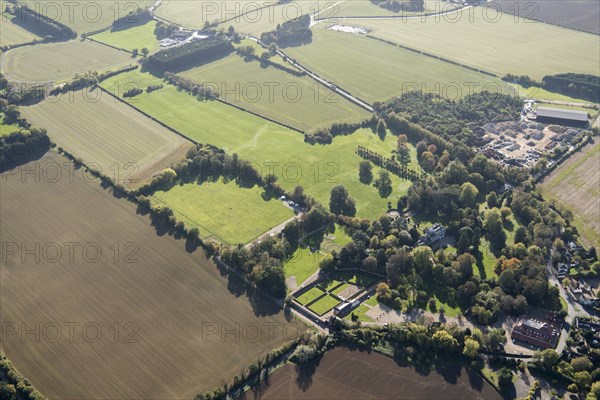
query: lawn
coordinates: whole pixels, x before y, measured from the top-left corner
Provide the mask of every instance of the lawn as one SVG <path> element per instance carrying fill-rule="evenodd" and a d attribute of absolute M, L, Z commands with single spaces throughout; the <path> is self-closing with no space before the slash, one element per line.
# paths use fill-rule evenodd
<path fill-rule="evenodd" d="M 9 134 L 16 130 L 19 130 L 20 128 L 18 125 L 14 124 L 9 124 L 5 123 L 4 119 L 4 115 L 0 112 L 0 136 L 8 135 Z"/>
<path fill-rule="evenodd" d="M 368 316 L 366 313 L 371 310 L 371 309 L 364 304 L 361 304 L 346 316 L 343 318 L 346 320 L 351 321 L 353 315 L 357 315 L 357 320 L 363 322 L 375 322 L 375 320 Z"/>
<path fill-rule="evenodd" d="M 266 117 L 304 131 L 308 131 L 321 127 L 329 127 L 334 123 L 366 120 L 371 114 L 306 77 L 297 77 L 270 66 L 263 68 L 257 60 L 246 61 L 237 54 L 232 54 L 224 58 L 183 72 L 180 75 L 198 82 L 217 87 L 223 100 L 257 113 Z"/>
<path fill-rule="evenodd" d="M 493 253 L 490 248 L 490 244 L 488 240 L 482 237 L 479 248 L 481 255 L 476 258 L 476 263 L 474 266 L 474 275 L 480 276 L 488 279 L 496 276 L 494 269 L 497 258 Z"/>
<path fill-rule="evenodd" d="M 331 278 L 329 278 L 319 284 L 319 286 L 328 292 L 342 284 L 342 282 L 338 280 Z"/>
<path fill-rule="evenodd" d="M 220 180 L 216 182 L 190 183 L 176 186 L 167 191 L 157 191 L 152 197 L 152 202 L 164 204 L 173 210 L 175 217 L 185 223 L 186 227 L 198 227 L 202 239 L 213 238 L 223 243 L 230 244 L 247 243 L 293 216 L 293 211 L 282 204 L 279 200 L 273 199 L 266 201 L 262 198 L 263 188 L 256 186 L 249 188 L 239 187 L 234 181 L 224 182 Z"/>
<path fill-rule="evenodd" d="M 448 317 L 452 317 L 455 318 L 461 310 L 457 307 L 453 307 L 443 302 L 435 296 L 436 306 L 436 311 L 438 314 L 442 306 L 444 309 L 444 315 Z"/>
<path fill-rule="evenodd" d="M 311 302 L 325 293 L 322 290 L 315 286 L 309 290 L 298 297 L 295 299 L 301 304 L 305 305 Z"/>
<path fill-rule="evenodd" d="M 29 379 L 40 392 L 51 399 L 109 399 L 190 398 L 213 390 L 269 351 L 297 337 L 306 327 L 295 320 L 287 320 L 279 307 L 257 294 L 246 295 L 245 286 L 235 275 L 226 276 L 199 248 L 190 247 L 151 224 L 150 217 L 138 215 L 135 203 L 115 198 L 111 192 L 92 181 L 58 154 L 51 152 L 42 158 L 22 166 L 27 171 L 51 169 L 59 179 L 23 179 L 19 173 L 1 174 L 0 206 L 0 235 L 3 241 L 17 243 L 25 249 L 50 246 L 36 263 L 31 253 L 23 261 L 19 255 L 7 255 L 2 262 L 2 286 L 0 304 L 2 326 L 27 327 L 28 332 L 38 332 L 38 339 L 33 333 L 22 337 L 18 334 L 3 336 L 2 349 L 18 371 Z M 235 337 L 236 327 L 253 326 L 252 340 L 238 330 Z M 41 301 L 35 301 L 24 293 L 35 293 Z"/>
<path fill-rule="evenodd" d="M 43 37 L 27 29 L 19 23 L 19 19 L 12 15 L 3 12 L 0 16 L 2 23 L 0 46 L 10 46 L 30 42 L 34 40 L 39 40 Z"/>
<path fill-rule="evenodd" d="M 34 10 L 39 9 L 43 15 L 56 20 L 76 31 L 79 34 L 96 31 L 111 26 L 115 20 L 127 16 L 131 11 L 136 11 L 138 7 L 142 8 L 151 6 L 156 0 L 115 0 L 107 1 L 85 0 L 74 2 L 56 2 L 33 0 L 20 0 L 19 3 L 27 5 Z"/>
<path fill-rule="evenodd" d="M 311 252 L 309 248 L 302 248 L 298 247 L 291 258 L 284 263 L 284 267 L 286 278 L 295 277 L 296 282 L 299 286 L 308 278 L 319 269 L 319 262 L 325 256 L 320 252 Z"/>
<path fill-rule="evenodd" d="M 107 44 L 132 51 L 132 50 L 136 49 L 140 50 L 145 47 L 152 53 L 160 48 L 158 40 L 153 32 L 156 25 L 156 21 L 153 20 L 143 25 L 137 25 L 127 29 L 115 31 L 105 31 L 92 36 L 90 37 L 96 40 Z"/>
<path fill-rule="evenodd" d="M 332 294 L 337 295 L 343 291 L 349 288 L 355 286 L 348 283 L 345 283 L 337 287 L 332 291 L 331 292 Z"/>
<path fill-rule="evenodd" d="M 317 301 L 309 306 L 309 309 L 321 316 L 328 312 L 340 303 L 337 299 L 329 295 L 327 295 Z"/>
<path fill-rule="evenodd" d="M 190 142 L 170 131 L 126 105 L 116 100 L 106 93 L 96 90 L 84 90 L 72 93 L 72 96 L 66 94 L 48 99 L 27 107 L 19 107 L 23 116 L 34 125 L 45 127 L 51 139 L 59 145 L 106 175 L 134 187 L 140 185 L 154 174 L 185 157 L 186 150 L 193 146 Z"/>
<path fill-rule="evenodd" d="M 134 64 L 136 60 L 129 53 L 121 51 L 90 41 L 76 39 L 71 41 L 26 46 L 10 50 L 4 54 L 2 61 L 2 72 L 8 79 L 16 81 L 37 82 L 63 81 L 71 79 L 78 73 L 93 71 L 103 72 L 130 64 Z"/>
<path fill-rule="evenodd" d="M 574 30 L 514 17 L 512 15 L 497 13 L 493 7 L 476 7 L 453 14 L 445 18 L 433 17 L 402 20 L 360 20 L 356 25 L 370 29 L 372 35 L 417 49 L 502 76 L 508 73 L 519 75 L 528 75 L 534 79 L 541 79 L 544 75 L 568 72 L 597 74 L 600 63 L 600 53 L 590 49 L 597 49 L 598 43 L 597 35 L 580 32 Z"/>
<path fill-rule="evenodd" d="M 383 101 L 408 91 L 423 90 L 454 98 L 466 96 L 471 91 L 470 86 L 480 90 L 487 83 L 493 83 L 493 87 L 502 89 L 508 86 L 498 79 L 382 42 L 362 36 L 325 29 L 321 24 L 321 28 L 313 28 L 313 42 L 308 45 L 284 49 L 288 55 L 326 79 L 331 81 L 356 96 L 368 102 Z"/>
<path fill-rule="evenodd" d="M 301 134 L 218 102 L 201 102 L 167 84 L 163 89 L 156 92 L 142 94 L 130 100 L 139 108 L 166 124 L 199 142 L 213 144 L 230 153 L 236 153 L 243 159 L 255 162 L 264 175 L 271 172 L 279 177 L 279 184 L 289 191 L 297 185 L 302 185 L 307 193 L 328 206 L 331 188 L 342 183 L 356 201 L 357 216 L 374 219 L 386 212 L 388 200 L 395 204 L 397 198 L 407 192 L 411 183 L 392 175 L 393 191 L 389 198 L 381 198 L 375 186 L 361 183 L 358 176 L 358 168 L 361 158 L 355 154 L 357 146 L 361 145 L 388 156 L 396 146 L 396 138 L 388 134 L 384 142 L 368 129 L 362 129 L 349 136 L 335 137 L 331 145 L 310 145 L 304 142 Z M 150 84 L 164 83 L 148 74 L 133 72 L 119 75 L 102 82 L 101 86 L 114 91 L 121 91 L 127 83 L 145 88 Z M 415 149 L 411 146 L 413 167 L 416 163 Z M 374 166 L 373 171 L 376 177 L 380 170 Z"/>

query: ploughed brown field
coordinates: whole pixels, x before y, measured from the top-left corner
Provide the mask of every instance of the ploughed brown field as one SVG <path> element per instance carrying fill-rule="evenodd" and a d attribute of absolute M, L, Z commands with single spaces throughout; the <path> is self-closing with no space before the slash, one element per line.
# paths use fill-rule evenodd
<path fill-rule="evenodd" d="M 263 400 L 272 399 L 308 400 L 327 399 L 332 400 L 343 399 L 347 400 L 384 399 L 502 399 L 495 389 L 474 372 L 458 366 L 449 367 L 444 371 L 430 373 L 426 375 L 421 374 L 410 367 L 401 367 L 393 359 L 378 353 L 370 353 L 340 348 L 325 353 L 315 370 L 299 372 L 293 364 L 289 364 L 275 371 L 269 378 L 268 385 L 257 391 L 246 392 L 246 400 L 259 399 Z"/>
<path fill-rule="evenodd" d="M 600 34 L 600 2 L 597 0 L 539 0 L 534 2 L 529 0 L 495 0 L 492 5 L 506 13 L 520 16 L 526 18 L 593 33 Z"/>
<path fill-rule="evenodd" d="M 0 265 L 0 321 L 2 329 L 1 348 L 19 371 L 46 397 L 56 399 L 140 399 L 193 398 L 198 394 L 213 390 L 224 381 L 228 381 L 266 352 L 295 337 L 303 328 L 297 321 L 288 322 L 279 309 L 258 296 L 251 296 L 242 283 L 221 271 L 198 249 L 151 224 L 150 217 L 136 214 L 136 206 L 127 200 L 116 198 L 96 181 L 84 177 L 82 170 L 70 170 L 71 164 L 60 155 L 50 152 L 38 160 L 0 175 L 2 261 Z"/>

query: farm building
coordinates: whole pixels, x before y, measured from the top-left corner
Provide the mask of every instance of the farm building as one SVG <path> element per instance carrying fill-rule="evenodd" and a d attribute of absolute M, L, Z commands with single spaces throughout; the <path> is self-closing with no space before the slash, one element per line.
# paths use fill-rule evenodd
<path fill-rule="evenodd" d="M 545 124 L 554 124 L 568 126 L 588 127 L 589 123 L 587 113 L 583 111 L 561 109 L 544 107 L 538 107 L 536 121 Z"/>
<path fill-rule="evenodd" d="M 559 329 L 550 323 L 532 319 L 525 319 L 517 322 L 517 323 L 513 329 L 511 336 L 512 339 L 522 341 L 529 344 L 543 348 L 554 348 L 558 340 L 560 334 Z"/>

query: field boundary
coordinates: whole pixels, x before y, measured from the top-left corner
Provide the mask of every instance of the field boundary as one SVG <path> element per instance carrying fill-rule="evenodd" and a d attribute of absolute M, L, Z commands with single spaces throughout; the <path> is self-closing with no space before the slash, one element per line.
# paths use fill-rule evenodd
<path fill-rule="evenodd" d="M 122 51 L 132 55 L 134 54 L 132 51 L 122 48 L 100 41 L 97 40 L 91 37 L 86 36 L 82 38 L 84 39 L 82 40 L 88 40 L 92 42 L 112 48 L 116 50 Z"/>
<path fill-rule="evenodd" d="M 152 116 L 128 102 L 124 100 L 98 85 L 95 85 L 95 87 L 100 89 L 103 92 L 132 108 L 146 117 L 156 122 L 165 128 L 187 140 L 196 145 L 201 144 L 184 134 L 172 127 L 166 124 Z"/>
<path fill-rule="evenodd" d="M 253 115 L 284 127 L 300 133 L 305 135 L 305 132 L 299 129 L 273 119 L 265 116 L 253 111 L 251 111 L 243 107 L 219 98 L 216 98 L 215 100 L 222 103 Z"/>

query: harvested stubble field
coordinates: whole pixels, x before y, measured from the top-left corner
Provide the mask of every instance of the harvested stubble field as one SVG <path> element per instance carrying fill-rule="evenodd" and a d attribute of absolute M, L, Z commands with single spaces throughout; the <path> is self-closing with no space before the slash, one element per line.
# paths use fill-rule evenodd
<path fill-rule="evenodd" d="M 460 98 L 474 91 L 479 91 L 488 83 L 495 89 L 508 87 L 498 79 L 376 40 L 359 35 L 334 31 L 326 28 L 330 23 L 313 29 L 313 42 L 309 45 L 286 48 L 285 52 L 308 68 L 356 96 L 368 102 L 383 101 L 406 92 L 417 90 L 432 91 L 445 97 Z M 362 24 L 365 20 L 355 21 Z"/>
<path fill-rule="evenodd" d="M 280 310 L 257 295 L 248 294 L 243 283 L 219 270 L 201 251 L 173 237 L 158 226 L 151 226 L 149 217 L 137 215 L 135 205 L 123 199 L 114 198 L 111 192 L 83 177 L 81 170 L 70 170 L 66 159 L 52 152 L 22 167 L 35 171 L 37 162 L 41 172 L 38 181 L 30 174 L 24 179 L 19 170 L 2 173 L 0 236 L 3 242 L 34 249 L 39 245 L 39 262 L 30 254 L 22 261 L 20 251 L 2 252 L 0 307 L 2 327 L 13 326 L 17 333 L 3 336 L 1 349 L 24 376 L 48 398 L 73 399 L 108 398 L 112 399 L 193 398 L 199 393 L 212 390 L 235 375 L 267 351 L 277 347 L 303 329 L 297 321 L 288 322 Z M 224 327 L 239 333 L 221 336 Z M 245 334 L 244 328 L 253 323 L 254 331 Z M 39 333 L 22 336 L 25 328 Z M 272 324 L 272 338 L 265 324 Z M 73 243 L 71 252 L 65 243 Z"/>
<path fill-rule="evenodd" d="M 341 2 L 331 2 L 337 4 L 333 7 L 325 11 L 319 15 L 319 19 L 355 16 L 409 16 L 434 13 L 445 12 L 450 11 L 461 6 L 457 3 L 450 3 L 446 1 L 432 0 L 427 0 L 423 2 L 425 7 L 423 11 L 410 11 L 408 8 L 407 11 L 397 12 L 391 11 L 377 5 L 369 0 L 348 0 Z M 346 21 L 341 21 L 345 23 Z"/>
<path fill-rule="evenodd" d="M 181 75 L 200 83 L 217 87 L 223 100 L 254 112 L 258 114 L 301 130 L 308 131 L 320 127 L 329 127 L 334 123 L 363 121 L 369 117 L 369 113 L 307 77 L 298 77 L 270 66 L 263 68 L 258 61 L 246 61 L 235 53 L 214 62 L 182 72 Z"/>
<path fill-rule="evenodd" d="M 72 79 L 75 75 L 91 71 L 105 72 L 129 64 L 134 64 L 136 60 L 128 53 L 86 40 L 76 40 L 62 42 L 19 47 L 2 54 L 1 65 L 1 71 L 9 80 L 28 82 L 54 82 Z"/>
<path fill-rule="evenodd" d="M 139 186 L 153 175 L 177 161 L 184 158 L 187 150 L 193 146 L 191 142 L 169 130 L 106 93 L 96 89 L 84 89 L 44 100 L 34 105 L 20 108 L 22 113 L 33 125 L 45 127 L 52 140 L 104 174 L 131 187 Z"/>
<path fill-rule="evenodd" d="M 19 19 L 9 14 L 0 14 L 0 19 L 2 19 L 2 25 L 0 43 L 0 47 L 6 46 L 10 46 L 18 44 L 27 43 L 32 41 L 41 39 L 41 36 L 31 31 L 26 29 L 18 23 Z M 1 12 L 5 10 L 0 10 Z"/>
<path fill-rule="evenodd" d="M 351 135 L 334 137 L 332 145 L 311 145 L 304 142 L 303 135 L 221 103 L 213 101 L 200 101 L 168 84 L 163 89 L 150 93 L 144 93 L 129 101 L 135 101 L 135 106 L 200 143 L 209 143 L 221 148 L 231 154 L 237 153 L 241 159 L 253 161 L 263 174 L 274 173 L 279 179 L 278 183 L 287 190 L 292 190 L 297 185 L 302 185 L 307 194 L 328 205 L 332 186 L 343 184 L 355 200 L 358 216 L 374 219 L 386 212 L 388 200 L 393 202 L 408 190 L 410 183 L 391 174 L 393 191 L 390 197 L 382 198 L 374 186 L 359 182 L 358 169 L 361 158 L 355 153 L 357 146 L 361 145 L 381 154 L 389 155 L 397 146 L 395 137 L 389 134 L 383 141 L 369 129 L 360 129 Z M 101 83 L 102 87 L 112 91 L 116 88 L 123 88 L 128 82 L 144 88 L 151 84 L 165 83 L 147 74 L 134 71 L 116 76 Z M 418 171 L 415 147 L 410 146 L 412 163 L 408 166 Z M 373 173 L 376 178 L 380 168 L 373 167 Z"/>
<path fill-rule="evenodd" d="M 494 7 L 472 7 L 444 17 L 432 17 L 403 20 L 360 20 L 352 24 L 372 30 L 371 35 L 439 56 L 503 76 L 508 73 L 519 75 L 527 75 L 539 81 L 545 75 L 568 72 L 598 74 L 598 67 L 600 60 L 597 35 L 586 33 L 522 18 L 516 18 L 512 15 L 499 13 Z"/>
<path fill-rule="evenodd" d="M 246 399 L 262 400 L 275 399 L 279 400 L 346 399 L 350 400 L 379 399 L 458 399 L 464 400 L 475 399 L 502 399 L 495 389 L 474 372 L 458 365 L 451 365 L 427 374 L 418 372 L 411 367 L 398 365 L 393 359 L 375 352 L 368 353 L 344 348 L 337 348 L 326 353 L 315 366 L 310 366 L 305 369 L 300 369 L 290 364 L 276 370 L 269 378 L 267 385 L 257 390 L 246 392 Z"/>
<path fill-rule="evenodd" d="M 600 247 L 600 145 L 597 138 L 594 143 L 589 144 L 571 157 L 544 179 L 542 186 L 543 194 L 557 201 L 573 212 L 575 225 L 581 235 L 582 242 L 588 246 Z"/>
<path fill-rule="evenodd" d="M 225 244 L 247 243 L 293 216 L 293 211 L 276 199 L 265 200 L 262 196 L 263 188 L 256 186 L 249 188 L 240 187 L 234 181 L 224 182 L 220 180 L 216 182 L 204 182 L 200 185 L 193 183 L 176 186 L 167 191 L 157 191 L 153 196 L 153 201 L 164 204 L 172 209 L 177 219 L 183 221 L 188 228 L 195 227 L 199 228 L 202 239 L 211 237 Z"/>

